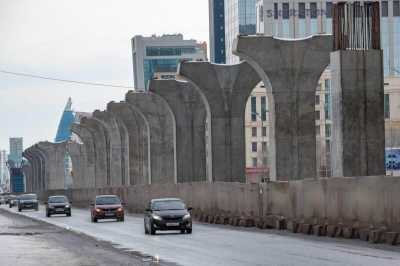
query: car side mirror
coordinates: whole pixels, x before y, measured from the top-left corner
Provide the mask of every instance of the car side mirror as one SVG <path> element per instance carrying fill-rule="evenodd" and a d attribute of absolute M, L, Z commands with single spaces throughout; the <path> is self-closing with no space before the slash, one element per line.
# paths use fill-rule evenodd
<path fill-rule="evenodd" d="M 151 209 L 147 208 L 146 207 L 146 212 L 151 212 Z"/>
<path fill-rule="evenodd" d="M 43 203 L 46 205 L 47 203 L 48 202 Z"/>
<path fill-rule="evenodd" d="M 193 207 L 188 207 L 187 209 L 188 211 L 193 210 Z"/>
<path fill-rule="evenodd" d="M 69 202 L 71 204 L 74 202 Z"/>
<path fill-rule="evenodd" d="M 91 206 L 94 206 L 96 204 L 92 203 L 91 202 Z"/>

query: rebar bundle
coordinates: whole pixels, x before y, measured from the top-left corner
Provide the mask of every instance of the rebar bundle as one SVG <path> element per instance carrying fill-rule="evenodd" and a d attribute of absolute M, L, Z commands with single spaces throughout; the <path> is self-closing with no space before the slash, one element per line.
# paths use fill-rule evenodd
<path fill-rule="evenodd" d="M 380 9 L 379 2 L 365 2 L 361 3 L 357 2 L 353 3 L 345 2 L 339 2 L 333 5 L 333 51 L 342 50 L 381 50 L 380 19 Z"/>

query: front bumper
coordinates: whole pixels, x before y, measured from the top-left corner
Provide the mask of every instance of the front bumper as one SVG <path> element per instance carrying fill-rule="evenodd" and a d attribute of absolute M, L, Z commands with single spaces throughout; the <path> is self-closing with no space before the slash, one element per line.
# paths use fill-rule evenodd
<path fill-rule="evenodd" d="M 124 218 L 124 211 L 120 212 L 116 211 L 110 212 L 105 212 L 101 211 L 103 212 L 95 212 L 94 216 L 92 216 L 96 219 L 109 219 Z"/>
<path fill-rule="evenodd" d="M 191 229 L 192 227 L 192 219 L 190 218 L 191 219 L 181 220 L 157 220 L 153 219 L 152 224 L 152 229 L 164 231 L 170 230 L 174 230 Z"/>
<path fill-rule="evenodd" d="M 9 204 L 12 206 L 18 206 L 18 202 L 14 202 L 10 201 Z"/>
<path fill-rule="evenodd" d="M 19 205 L 18 208 L 22 210 L 31 209 L 36 209 L 38 205 L 36 204 L 25 204 L 27 205 L 23 204 L 25 205 Z"/>
<path fill-rule="evenodd" d="M 60 208 L 54 208 L 50 209 L 49 207 L 48 212 L 50 214 L 67 214 L 71 213 L 71 208 L 67 208 L 64 207 Z"/>

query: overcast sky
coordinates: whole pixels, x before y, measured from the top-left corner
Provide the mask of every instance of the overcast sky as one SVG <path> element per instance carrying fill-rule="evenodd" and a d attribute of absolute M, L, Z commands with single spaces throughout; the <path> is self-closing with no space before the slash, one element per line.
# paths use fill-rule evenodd
<path fill-rule="evenodd" d="M 63 79 L 128 86 L 133 86 L 133 76 L 130 38 L 136 35 L 146 36 L 178 33 L 182 33 L 185 39 L 193 39 L 209 42 L 208 23 L 208 0 L 202 0 L 82 0 L 0 0 L 0 70 Z M 104 110 L 110 100 L 121 101 L 128 89 L 91 86 L 36 79 L 0 73 L 0 150 L 9 150 L 9 137 L 24 137 L 24 149 L 39 141 L 45 140 L 54 141 L 60 119 L 68 97 L 72 97 L 74 110 L 91 112 L 96 109 Z"/>

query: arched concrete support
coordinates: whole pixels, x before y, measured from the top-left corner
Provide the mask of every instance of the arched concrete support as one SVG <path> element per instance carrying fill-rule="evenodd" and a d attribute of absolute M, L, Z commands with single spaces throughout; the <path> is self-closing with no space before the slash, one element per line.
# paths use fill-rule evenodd
<path fill-rule="evenodd" d="M 29 165 L 23 165 L 22 168 L 24 174 L 25 180 L 25 192 L 30 192 L 34 191 L 32 189 L 32 167 Z"/>
<path fill-rule="evenodd" d="M 211 166 L 212 172 L 211 181 L 234 182 L 246 183 L 245 117 L 245 109 L 248 98 L 256 85 L 260 82 L 260 78 L 256 71 L 246 62 L 235 65 L 218 65 L 207 62 L 188 62 L 186 63 L 181 63 L 179 69 L 179 74 L 193 85 L 203 97 L 208 113 L 208 133 L 211 137 L 211 147 L 210 156 L 212 161 Z"/>
<path fill-rule="evenodd" d="M 25 153 L 30 163 L 32 168 L 33 180 L 32 184 L 33 188 L 33 191 L 38 191 L 39 189 L 39 185 L 38 187 L 39 181 L 39 163 L 36 157 L 32 151 L 31 152 L 31 148 L 29 148 L 25 150 Z"/>
<path fill-rule="evenodd" d="M 103 126 L 103 127 L 107 132 L 108 149 L 110 161 L 110 186 L 116 187 L 117 186 L 130 186 L 129 171 L 129 142 L 128 133 L 126 128 L 122 121 L 115 115 L 109 112 L 105 111 L 95 111 L 92 118 L 100 122 Z"/>
<path fill-rule="evenodd" d="M 316 177 L 316 145 L 315 122 L 315 95 L 318 82 L 322 73 L 329 64 L 330 60 L 330 54 L 332 50 L 333 40 L 331 35 L 316 35 L 306 39 L 286 41 L 274 38 L 270 36 L 246 37 L 236 38 L 233 45 L 233 53 L 244 59 L 251 64 L 261 77 L 269 94 L 270 134 L 269 152 L 270 156 L 271 180 L 296 180 Z"/>
<path fill-rule="evenodd" d="M 66 148 L 66 150 L 69 154 L 71 158 L 73 168 L 73 187 L 76 188 L 86 188 L 87 178 L 86 173 L 88 172 L 85 170 L 87 167 L 87 158 L 86 153 L 85 146 L 77 143 L 67 143 Z"/>
<path fill-rule="evenodd" d="M 83 142 L 85 147 L 84 151 L 85 151 L 84 174 L 83 184 L 85 188 L 92 188 L 96 187 L 96 175 L 97 171 L 101 171 L 96 167 L 98 166 L 96 153 L 94 141 L 91 132 L 87 128 L 80 124 L 72 124 L 70 130 L 76 134 L 81 138 Z"/>
<path fill-rule="evenodd" d="M 42 150 L 38 148 L 37 144 L 36 144 L 31 147 L 31 148 L 38 161 L 39 167 L 39 171 L 38 185 L 37 187 L 39 191 L 42 191 L 50 187 L 45 187 L 50 184 L 48 183 L 49 177 L 49 172 L 47 158 L 47 154 Z"/>
<path fill-rule="evenodd" d="M 36 191 L 34 187 L 34 182 L 36 175 L 35 167 L 34 164 L 35 164 L 33 158 L 32 160 L 32 156 L 25 150 L 22 154 L 22 155 L 29 163 L 30 168 L 31 168 L 30 172 L 31 186 L 31 191 L 34 192 Z M 28 178 L 26 174 L 24 172 L 26 180 Z M 28 185 L 27 188 L 28 190 Z"/>
<path fill-rule="evenodd" d="M 150 132 L 150 163 L 151 173 L 150 171 L 151 184 L 159 184 L 176 183 L 176 171 L 174 147 L 174 128 L 172 114 L 169 106 L 157 95 L 149 93 L 138 93 L 130 92 L 126 94 L 126 102 L 127 102 L 135 106 L 141 111 L 148 121 Z"/>
<path fill-rule="evenodd" d="M 126 127 L 129 137 L 129 152 L 130 174 L 130 185 L 146 184 L 150 184 L 149 175 L 150 171 L 149 166 L 149 140 L 150 142 L 149 133 L 149 126 L 145 117 L 138 108 L 126 102 L 114 103 L 116 102 L 110 102 L 107 106 L 107 111 L 119 117 Z"/>
<path fill-rule="evenodd" d="M 107 146 L 107 136 L 105 131 L 103 127 L 100 122 L 93 119 L 87 118 L 85 117 L 81 119 L 81 125 L 90 131 L 93 139 L 94 146 L 96 153 L 96 187 L 106 187 L 110 185 L 109 181 L 110 176 L 109 169 L 109 162 Z"/>
<path fill-rule="evenodd" d="M 149 91 L 158 95 L 166 101 L 171 108 L 175 117 L 176 125 L 176 141 L 175 146 L 177 153 L 177 179 L 178 183 L 189 182 L 206 181 L 206 159 L 205 126 L 207 112 L 203 100 L 198 92 L 189 83 L 172 80 L 152 80 L 149 84 Z"/>
<path fill-rule="evenodd" d="M 49 180 L 50 186 L 46 189 L 60 189 L 65 188 L 65 177 L 63 165 L 64 158 L 65 158 L 67 142 L 56 143 L 44 142 L 40 142 L 36 145 L 47 153 L 47 160 L 49 167 L 48 166 L 49 172 Z"/>

